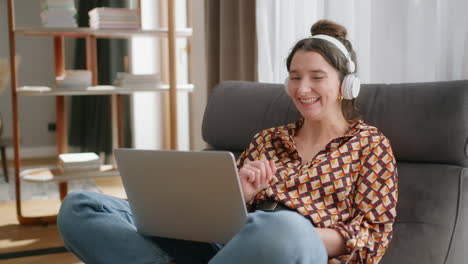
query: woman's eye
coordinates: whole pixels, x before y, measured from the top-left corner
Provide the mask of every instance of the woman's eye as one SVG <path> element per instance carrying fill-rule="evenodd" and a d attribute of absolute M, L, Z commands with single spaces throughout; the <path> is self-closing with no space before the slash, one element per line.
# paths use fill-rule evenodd
<path fill-rule="evenodd" d="M 294 80 L 300 80 L 300 77 L 292 77 L 289 79 Z"/>
<path fill-rule="evenodd" d="M 316 76 L 312 78 L 315 80 L 319 80 L 323 79 L 323 76 Z"/>

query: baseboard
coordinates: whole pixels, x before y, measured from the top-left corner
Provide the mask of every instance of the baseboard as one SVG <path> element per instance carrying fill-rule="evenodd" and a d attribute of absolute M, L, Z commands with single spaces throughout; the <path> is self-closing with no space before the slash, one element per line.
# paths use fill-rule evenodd
<path fill-rule="evenodd" d="M 31 159 L 42 158 L 55 157 L 57 154 L 57 147 L 55 146 L 39 146 L 37 147 L 22 147 L 20 150 L 20 155 L 21 159 Z M 14 155 L 14 151 L 13 147 L 7 147 L 6 150 L 7 160 L 13 160 Z M 69 152 L 79 152 L 79 149 L 75 147 L 69 147 Z"/>
<path fill-rule="evenodd" d="M 42 249 L 30 250 L 16 252 L 6 253 L 0 254 L 0 259 L 5 259 L 18 258 L 34 256 L 50 254 L 63 253 L 70 252 L 64 247 L 54 247 L 52 248 L 46 248 Z"/>

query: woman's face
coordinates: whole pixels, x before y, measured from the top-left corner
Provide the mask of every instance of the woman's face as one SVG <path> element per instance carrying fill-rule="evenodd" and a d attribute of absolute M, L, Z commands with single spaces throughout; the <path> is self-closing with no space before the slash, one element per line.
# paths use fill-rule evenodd
<path fill-rule="evenodd" d="M 293 56 L 290 66 L 288 85 L 288 91 L 296 107 L 305 119 L 317 121 L 327 118 L 334 118 L 341 114 L 341 107 L 338 98 L 340 95 L 340 87 L 341 83 L 338 71 L 324 59 L 320 53 L 313 51 L 298 50 Z"/>

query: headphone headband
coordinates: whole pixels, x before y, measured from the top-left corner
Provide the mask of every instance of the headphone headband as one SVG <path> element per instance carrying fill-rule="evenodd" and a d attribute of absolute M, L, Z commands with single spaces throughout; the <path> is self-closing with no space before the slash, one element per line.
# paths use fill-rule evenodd
<path fill-rule="evenodd" d="M 337 39 L 330 36 L 329 35 L 319 34 L 320 35 L 315 35 L 310 38 L 317 39 L 321 39 L 329 42 L 335 45 L 343 54 L 346 57 L 347 61 L 347 68 L 349 73 L 354 73 L 355 69 L 355 65 L 351 58 L 351 56 L 350 54 L 342 42 Z"/>

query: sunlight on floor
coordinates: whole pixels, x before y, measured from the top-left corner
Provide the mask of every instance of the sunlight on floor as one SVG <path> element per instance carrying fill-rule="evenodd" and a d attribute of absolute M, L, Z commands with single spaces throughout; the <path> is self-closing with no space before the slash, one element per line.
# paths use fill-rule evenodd
<path fill-rule="evenodd" d="M 2 239 L 1 241 L 0 239 L 0 244 L 6 245 L 7 246 L 2 246 L 2 249 L 6 249 L 10 248 L 26 246 L 29 245 L 39 242 L 39 239 L 30 239 L 16 240 L 6 239 Z"/>

